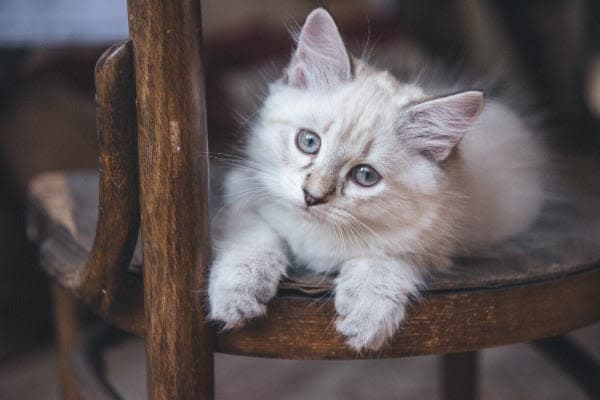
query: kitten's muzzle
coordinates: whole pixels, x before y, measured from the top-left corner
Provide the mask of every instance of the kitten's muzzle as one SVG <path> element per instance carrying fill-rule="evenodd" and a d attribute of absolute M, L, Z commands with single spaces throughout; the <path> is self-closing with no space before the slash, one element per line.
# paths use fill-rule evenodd
<path fill-rule="evenodd" d="M 305 202 L 307 206 L 313 206 L 325 203 L 328 201 L 328 195 L 326 195 L 322 197 L 315 196 L 310 193 L 305 189 L 303 189 L 304 197 Z"/>

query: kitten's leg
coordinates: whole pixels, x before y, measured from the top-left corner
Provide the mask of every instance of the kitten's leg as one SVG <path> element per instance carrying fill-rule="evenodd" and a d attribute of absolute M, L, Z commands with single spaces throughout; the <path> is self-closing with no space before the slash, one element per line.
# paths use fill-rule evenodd
<path fill-rule="evenodd" d="M 421 274 L 412 266 L 399 260 L 359 258 L 347 261 L 342 265 L 339 276 L 336 280 L 335 295 L 335 306 L 338 316 L 336 322 L 337 331 L 347 337 L 347 344 L 358 351 L 365 350 L 376 350 L 382 347 L 396 332 L 405 315 L 405 306 L 411 294 L 415 296 L 422 281 Z"/>
<path fill-rule="evenodd" d="M 210 269 L 208 292 L 210 309 L 209 319 L 224 322 L 224 329 L 229 329 L 243 325 L 247 320 L 266 314 L 266 305 L 275 294 L 281 277 L 285 272 L 288 261 L 285 248 L 281 239 L 263 220 L 256 216 L 250 215 L 241 216 L 229 229 L 225 239 L 217 244 L 217 255 Z"/>

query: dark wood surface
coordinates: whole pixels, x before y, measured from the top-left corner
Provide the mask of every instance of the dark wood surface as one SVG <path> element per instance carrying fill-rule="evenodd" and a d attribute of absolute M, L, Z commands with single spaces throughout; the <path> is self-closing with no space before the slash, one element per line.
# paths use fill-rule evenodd
<path fill-rule="evenodd" d="M 358 355 L 346 347 L 331 323 L 334 313 L 328 285 L 305 280 L 283 282 L 278 297 L 272 301 L 266 318 L 252 323 L 244 329 L 218 335 L 216 349 L 221 352 L 282 358 L 326 359 L 372 357 L 386 357 L 468 351 L 560 334 L 584 326 L 600 319 L 600 264 L 600 248 L 581 243 L 576 247 L 568 237 L 562 247 L 551 249 L 523 261 L 523 257 L 500 259 L 464 260 L 464 264 L 455 268 L 455 273 L 431 277 L 431 287 L 419 302 L 412 305 L 398 338 L 384 352 Z M 63 233 L 70 224 L 75 235 L 55 234 L 51 228 L 41 247 L 41 255 L 46 265 L 55 264 L 50 273 L 65 268 L 78 257 L 85 258 L 91 247 L 97 202 L 95 192 L 98 178 L 93 173 L 68 175 L 54 174 L 39 177 L 32 187 L 32 197 L 39 203 L 70 211 L 60 213 L 51 208 L 44 209 L 49 225 Z M 115 313 L 107 316 L 119 326 L 138 335 L 145 335 L 142 307 L 132 307 L 129 314 Z M 141 293 L 140 267 L 133 264 L 128 277 L 130 298 L 123 299 L 133 305 L 136 292 Z M 58 181 L 59 176 L 62 190 L 51 190 L 40 182 Z M 34 191 L 39 186 L 45 187 L 44 191 Z M 70 201 L 64 198 L 65 193 L 70 193 Z"/>
<path fill-rule="evenodd" d="M 101 294 L 99 307 L 103 310 L 121 306 L 116 300 L 124 282 L 125 274 L 134 249 L 139 228 L 139 203 L 137 157 L 137 130 L 132 42 L 125 42 L 111 47 L 103 54 L 96 65 L 95 74 L 98 136 L 100 175 L 99 196 L 100 202 L 98 223 L 90 257 L 91 264 L 86 270 L 82 289 L 87 296 L 97 293 Z"/>
<path fill-rule="evenodd" d="M 76 290 L 79 298 L 104 312 L 112 311 L 112 306 L 121 307 L 121 302 L 115 301 L 126 282 L 126 274 L 134 249 L 139 228 L 139 207 L 137 163 L 137 140 L 132 48 L 130 42 L 113 46 L 106 51 L 99 60 L 96 67 L 97 132 L 99 147 L 99 175 L 92 180 L 95 187 L 90 193 L 74 193 L 62 176 L 56 175 L 33 185 L 31 193 L 44 193 L 48 195 L 31 197 L 35 204 L 31 218 L 41 223 L 31 225 L 30 234 L 33 238 L 44 234 L 44 229 L 51 229 L 59 236 L 69 237 L 81 233 L 89 245 L 84 254 L 71 254 L 62 267 L 50 261 L 44 267 L 52 271 L 61 285 Z M 69 204 L 91 201 L 96 209 L 82 209 L 84 218 L 92 218 L 98 222 L 82 229 L 75 224 L 73 217 L 69 215 Z M 51 259 L 52 241 L 57 239 L 51 239 L 43 245 L 49 248 L 47 260 Z M 47 226 L 46 222 L 61 220 L 59 225 Z M 42 214 L 36 214 L 35 210 L 39 210 Z M 50 219 L 45 213 L 51 213 Z M 73 246 L 72 251 L 79 251 Z"/>
<path fill-rule="evenodd" d="M 255 321 L 242 329 L 218 335 L 217 351 L 228 353 L 279 358 L 316 359 L 385 358 L 472 351 L 490 347 L 528 341 L 533 339 L 565 333 L 600 320 L 600 300 L 597 288 L 600 283 L 600 266 L 596 264 L 583 271 L 572 275 L 541 282 L 495 288 L 429 293 L 425 293 L 422 300 L 409 306 L 400 331 L 388 347 L 379 352 L 363 354 L 356 354 L 344 344 L 344 340 L 336 333 L 332 322 L 335 317 L 333 302 L 298 296 L 281 296 L 270 303 L 267 315 L 264 319 Z"/>
<path fill-rule="evenodd" d="M 148 393 L 150 399 L 210 399 L 214 397 L 213 380 L 212 332 L 205 320 L 201 294 L 205 288 L 210 255 L 209 224 L 208 161 L 202 155 L 208 152 L 204 87 L 204 69 L 201 51 L 202 35 L 200 0 L 169 1 L 155 0 L 128 0 L 128 9 L 130 36 L 134 44 L 138 126 L 141 206 L 142 246 L 144 258 L 143 278 L 145 313 Z"/>

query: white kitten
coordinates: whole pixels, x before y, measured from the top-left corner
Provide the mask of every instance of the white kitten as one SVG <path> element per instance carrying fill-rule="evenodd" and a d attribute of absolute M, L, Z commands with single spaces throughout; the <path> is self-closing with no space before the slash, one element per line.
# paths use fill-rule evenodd
<path fill-rule="evenodd" d="M 410 295 L 416 295 L 428 270 L 449 266 L 449 257 L 467 253 L 504 239 L 526 228 L 540 210 L 542 199 L 543 152 L 521 119 L 502 104 L 491 100 L 484 106 L 483 92 L 471 90 L 453 94 L 430 92 L 416 84 L 400 82 L 388 73 L 349 56 L 331 15 L 319 8 L 309 15 L 300 35 L 297 48 L 283 78 L 270 85 L 269 92 L 245 148 L 246 159 L 229 173 L 225 182 L 225 198 L 229 201 L 218 227 L 215 258 L 209 280 L 210 319 L 222 321 L 228 330 L 266 312 L 266 305 L 276 292 L 278 283 L 288 266 L 301 266 L 317 272 L 338 272 L 335 291 L 336 327 L 355 350 L 380 348 L 400 327 Z"/>

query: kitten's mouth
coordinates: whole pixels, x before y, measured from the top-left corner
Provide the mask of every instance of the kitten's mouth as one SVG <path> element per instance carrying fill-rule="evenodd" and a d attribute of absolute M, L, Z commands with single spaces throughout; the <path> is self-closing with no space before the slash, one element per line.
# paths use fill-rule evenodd
<path fill-rule="evenodd" d="M 302 206 L 298 207 L 303 211 L 304 214 L 309 215 L 316 215 L 316 214 L 315 210 L 308 206 Z"/>

